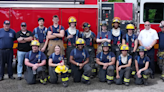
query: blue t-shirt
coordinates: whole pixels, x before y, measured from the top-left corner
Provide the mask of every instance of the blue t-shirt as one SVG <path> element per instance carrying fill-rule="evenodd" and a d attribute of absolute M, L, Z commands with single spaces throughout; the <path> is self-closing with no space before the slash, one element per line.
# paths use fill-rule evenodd
<path fill-rule="evenodd" d="M 68 44 L 68 43 L 70 40 L 71 44 L 75 44 L 75 43 L 78 38 L 81 38 L 81 34 L 80 34 L 79 30 L 76 30 L 76 34 L 77 32 L 78 34 L 73 35 L 73 38 L 69 38 L 67 42 L 67 46 Z M 65 36 L 66 38 L 69 34 L 70 35 L 68 31 L 68 28 L 65 32 Z M 77 39 L 76 38 L 77 35 Z"/>
<path fill-rule="evenodd" d="M 127 63 L 125 64 L 122 63 L 121 59 L 121 55 L 119 55 L 117 59 L 119 62 L 119 66 L 128 64 L 129 60 L 133 58 L 132 57 L 131 55 L 128 55 Z"/>
<path fill-rule="evenodd" d="M 164 50 L 164 39 L 163 41 L 164 37 L 164 32 L 160 32 L 158 33 L 159 39 L 159 50 L 162 51 Z"/>
<path fill-rule="evenodd" d="M 52 32 L 53 29 L 53 33 L 60 33 L 60 31 L 61 30 L 64 30 L 64 27 L 62 25 L 61 28 L 59 31 L 59 24 L 57 28 L 56 28 L 53 26 L 52 25 L 52 31 L 51 28 L 49 26 L 48 31 L 51 31 Z M 62 38 L 56 37 L 58 38 L 54 38 L 53 40 L 62 40 Z"/>
<path fill-rule="evenodd" d="M 82 37 L 85 41 L 85 45 L 87 46 L 93 46 L 93 41 L 96 36 L 92 31 L 90 38 L 86 38 Z M 90 45 L 90 41 L 92 44 Z M 83 34 L 82 35 L 83 37 Z M 91 38 L 91 36 L 92 36 L 92 37 Z"/>
<path fill-rule="evenodd" d="M 122 42 L 122 37 L 124 34 L 122 30 L 119 31 L 121 31 L 119 36 L 117 36 L 117 37 L 112 34 L 112 39 L 114 45 L 117 45 L 118 40 L 119 40 L 121 44 Z M 112 33 L 112 29 L 111 32 Z"/>
<path fill-rule="evenodd" d="M 41 55 L 40 58 L 40 62 L 38 62 L 39 52 L 39 51 L 37 52 L 31 52 L 31 56 L 29 58 L 29 55 L 30 51 L 26 53 L 25 58 L 30 60 L 28 61 L 33 64 L 43 62 L 41 61 L 46 60 L 46 57 L 44 53 L 40 51 L 40 54 Z"/>
<path fill-rule="evenodd" d="M 136 56 L 135 59 L 136 61 L 137 59 L 139 69 L 141 69 L 145 67 L 146 62 L 150 62 L 150 61 L 149 57 L 145 56 L 144 58 L 140 58 L 140 56 Z M 139 61 L 138 62 L 138 60 L 139 60 Z"/>
<path fill-rule="evenodd" d="M 127 43 L 129 44 L 129 47 L 132 47 L 132 41 L 134 43 L 137 38 L 137 36 L 133 34 L 134 35 L 130 36 L 127 34 L 126 33 L 123 37 L 123 38 L 126 42 Z"/>
<path fill-rule="evenodd" d="M 52 54 L 49 56 L 49 59 L 53 59 L 53 62 L 55 64 L 61 63 L 64 58 L 64 56 L 63 55 L 61 56 L 61 55 L 56 55 L 55 53 L 54 54 Z M 53 57 L 55 57 L 53 58 Z M 54 56 L 53 56 L 54 55 Z"/>
<path fill-rule="evenodd" d="M 98 58 L 99 58 L 101 62 L 106 63 L 112 62 L 111 61 L 111 59 L 116 56 L 114 54 L 113 52 L 109 52 L 108 54 L 103 54 L 105 53 L 101 52 L 95 57 Z"/>
<path fill-rule="evenodd" d="M 98 32 L 97 38 L 100 39 L 101 36 L 101 39 L 107 38 L 108 39 L 112 39 L 112 36 L 110 31 L 104 32 L 100 31 L 102 32 Z M 101 34 L 100 35 L 100 33 L 101 33 Z"/>
<path fill-rule="evenodd" d="M 13 29 L 9 29 L 9 31 L 5 31 L 4 28 L 1 28 L 0 31 L 0 49 L 12 49 L 13 47 L 14 40 L 16 40 L 16 34 L 14 30 Z"/>
<path fill-rule="evenodd" d="M 85 59 L 88 58 L 89 58 L 88 50 L 87 52 L 85 49 L 81 50 L 81 51 L 76 48 L 72 50 L 70 54 L 70 56 L 73 56 L 75 62 L 81 63 L 84 62 Z M 76 52 L 76 53 L 75 54 L 75 52 Z M 84 56 L 85 56 L 85 57 L 84 58 Z"/>
<path fill-rule="evenodd" d="M 43 43 L 46 38 L 47 32 L 47 28 L 45 27 L 42 29 L 41 29 L 38 27 L 33 30 L 33 35 L 36 36 L 34 37 L 38 39 L 40 43 Z M 36 31 L 35 32 L 35 30 L 36 30 Z"/>

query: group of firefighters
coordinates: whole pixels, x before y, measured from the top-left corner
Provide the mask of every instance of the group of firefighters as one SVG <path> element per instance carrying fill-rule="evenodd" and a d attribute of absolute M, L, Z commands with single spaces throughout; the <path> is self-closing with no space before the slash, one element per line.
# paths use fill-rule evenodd
<path fill-rule="evenodd" d="M 151 28 L 150 24 L 147 20 L 145 23 L 145 29 L 141 31 L 138 36 L 134 34 L 135 28 L 133 24 L 128 24 L 126 27 L 127 33 L 124 33 L 120 28 L 120 18 L 116 17 L 113 20 L 112 25 L 112 29 L 110 30 L 107 29 L 108 23 L 105 21 L 100 22 L 101 30 L 96 37 L 95 33 L 90 30 L 91 25 L 89 23 L 85 22 L 82 27 L 84 32 L 80 32 L 76 27 L 77 20 L 73 16 L 68 19 L 69 27 L 65 32 L 64 27 L 58 24 L 59 19 L 57 15 L 54 15 L 52 19 L 53 25 L 48 28 L 44 27 L 44 18 L 39 18 L 38 21 L 39 26 L 33 29 L 33 33 L 27 30 L 27 26 L 25 22 L 21 22 L 21 30 L 15 34 L 15 31 L 10 28 L 10 21 L 4 21 L 3 28 L 0 29 L 0 81 L 3 81 L 5 64 L 6 62 L 7 64 L 8 75 L 10 79 L 16 79 L 13 76 L 12 64 L 13 54 L 13 46 L 14 40 L 18 40 L 17 55 L 17 62 L 18 60 L 17 68 L 17 72 L 18 80 L 22 80 L 22 75 L 23 67 L 25 67 L 26 71 L 24 74 L 24 78 L 28 84 L 35 84 L 38 78 L 42 84 L 46 84 L 48 80 L 51 83 L 57 83 L 59 75 L 61 76 L 63 86 L 66 87 L 68 86 L 69 77 L 72 76 L 74 82 L 81 82 L 88 85 L 90 84 L 90 78 L 95 78 L 98 72 L 98 77 L 100 82 L 106 82 L 111 85 L 114 82 L 119 85 L 124 83 L 127 87 L 130 82 L 130 77 L 134 77 L 135 81 L 135 84 L 143 84 L 148 85 L 147 81 L 149 77 L 154 78 L 155 69 L 154 60 L 154 46 L 159 38 L 159 44 L 158 61 L 159 66 L 162 71 L 162 79 L 164 82 L 164 43 L 161 41 L 164 37 L 164 21 L 161 22 L 159 27 L 163 30 L 157 34 L 155 30 Z M 66 65 L 64 61 L 65 50 L 62 37 L 67 44 L 66 53 Z M 97 54 L 95 57 L 95 52 L 94 45 L 95 43 L 99 44 L 97 50 Z M 49 74 L 45 71 L 48 70 Z"/>

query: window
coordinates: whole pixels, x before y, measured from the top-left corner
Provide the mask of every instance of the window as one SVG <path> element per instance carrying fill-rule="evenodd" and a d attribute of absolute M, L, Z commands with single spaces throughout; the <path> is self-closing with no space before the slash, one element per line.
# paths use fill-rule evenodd
<path fill-rule="evenodd" d="M 145 3 L 144 6 L 144 14 L 143 21 L 149 21 L 151 23 L 160 23 L 162 19 L 163 21 L 164 17 L 164 15 L 163 17 L 164 13 L 164 3 Z"/>

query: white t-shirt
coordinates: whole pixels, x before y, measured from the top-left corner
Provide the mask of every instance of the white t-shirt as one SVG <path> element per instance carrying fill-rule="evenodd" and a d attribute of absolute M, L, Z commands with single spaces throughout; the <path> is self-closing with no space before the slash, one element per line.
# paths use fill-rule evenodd
<path fill-rule="evenodd" d="M 158 35 L 156 31 L 156 30 L 150 28 L 149 30 L 144 30 L 146 29 L 141 30 L 140 35 L 139 33 L 138 40 L 140 40 L 142 42 L 143 46 L 147 46 L 146 47 L 150 46 L 153 42 L 155 40 L 159 39 Z"/>

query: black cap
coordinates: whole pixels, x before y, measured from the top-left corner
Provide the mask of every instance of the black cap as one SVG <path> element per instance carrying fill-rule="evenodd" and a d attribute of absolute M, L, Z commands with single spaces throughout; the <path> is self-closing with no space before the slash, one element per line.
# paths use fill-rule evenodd
<path fill-rule="evenodd" d="M 4 24 L 8 24 L 9 26 L 10 22 L 9 20 L 5 20 L 4 23 Z"/>
<path fill-rule="evenodd" d="M 26 26 L 26 24 L 27 23 L 23 22 L 22 21 L 21 26 Z"/>

